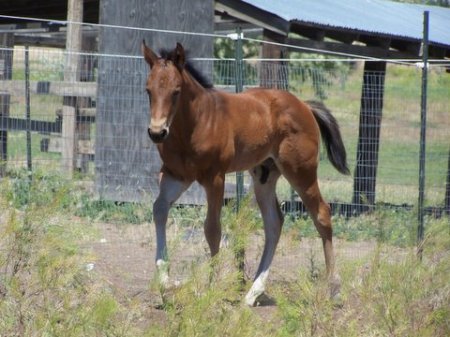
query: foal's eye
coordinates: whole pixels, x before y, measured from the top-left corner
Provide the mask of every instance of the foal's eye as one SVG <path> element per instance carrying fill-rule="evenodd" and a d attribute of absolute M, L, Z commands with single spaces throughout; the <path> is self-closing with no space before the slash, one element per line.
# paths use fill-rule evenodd
<path fill-rule="evenodd" d="M 173 101 L 177 101 L 176 100 L 179 96 L 180 92 L 181 91 L 177 90 L 173 92 L 172 97 Z"/>

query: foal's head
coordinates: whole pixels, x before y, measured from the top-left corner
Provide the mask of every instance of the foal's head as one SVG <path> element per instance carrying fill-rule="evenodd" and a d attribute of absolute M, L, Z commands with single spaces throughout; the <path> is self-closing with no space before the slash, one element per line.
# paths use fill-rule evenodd
<path fill-rule="evenodd" d="M 177 109 L 177 105 L 180 104 L 179 99 L 182 83 L 182 73 L 185 63 L 185 53 L 182 45 L 178 43 L 175 49 L 165 58 L 160 58 L 149 48 L 143 42 L 142 49 L 145 60 L 149 64 L 151 71 L 147 79 L 146 88 L 151 104 L 151 118 L 148 133 L 153 142 L 158 143 L 162 142 L 168 137 L 170 127 Z"/>

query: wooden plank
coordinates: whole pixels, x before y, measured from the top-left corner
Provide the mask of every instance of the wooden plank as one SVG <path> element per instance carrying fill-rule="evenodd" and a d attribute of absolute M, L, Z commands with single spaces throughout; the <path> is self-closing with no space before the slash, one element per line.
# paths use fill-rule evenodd
<path fill-rule="evenodd" d="M 319 51 L 310 51 L 312 52 L 320 54 L 322 50 L 341 53 L 363 56 L 365 57 L 403 59 L 417 59 L 417 54 L 412 54 L 379 47 L 372 47 L 361 45 L 355 45 L 324 41 L 317 41 L 295 38 L 288 38 L 286 41 L 287 44 L 300 47 L 316 49 Z M 299 51 L 299 49 L 293 48 L 292 51 Z"/>
<path fill-rule="evenodd" d="M 85 82 L 75 81 L 71 82 L 59 81 L 44 82 L 40 81 L 30 81 L 30 94 L 44 94 L 39 87 L 44 83 L 48 89 L 44 92 L 45 94 L 61 96 L 80 97 L 95 97 L 97 94 L 97 86 L 96 82 Z M 23 96 L 25 93 L 25 86 L 23 80 L 0 80 L 0 92 L 6 93 L 13 96 Z"/>
<path fill-rule="evenodd" d="M 92 141 L 86 140 L 78 140 L 77 145 L 77 154 L 90 155 L 94 155 L 95 153 L 95 145 Z M 60 137 L 53 137 L 48 139 L 48 146 L 46 150 L 48 150 L 45 152 L 57 153 L 61 153 L 63 149 L 64 146 L 63 141 Z"/>
<path fill-rule="evenodd" d="M 78 116 L 82 117 L 95 117 L 96 113 L 96 108 L 80 108 L 78 111 Z"/>
<path fill-rule="evenodd" d="M 95 120 L 95 115 L 96 109 L 92 107 L 92 99 L 89 97 L 77 97 L 77 116 L 76 135 L 78 142 L 78 146 L 80 146 L 80 141 L 89 142 L 91 138 L 91 129 L 92 121 Z M 94 74 L 95 73 L 94 66 L 97 60 L 88 55 L 83 55 L 80 56 L 79 64 L 81 72 L 80 73 L 80 81 L 92 82 L 96 80 Z M 77 156 L 76 165 L 77 169 L 82 173 L 86 174 L 89 170 L 89 163 L 91 155 L 82 153 Z M 97 49 L 96 37 L 84 35 L 82 39 L 82 50 L 91 52 Z M 79 148 L 77 153 L 81 152 Z"/>
<path fill-rule="evenodd" d="M 61 133 L 61 122 L 57 120 L 55 122 L 36 120 L 27 121 L 26 119 L 22 118 L 4 117 L 6 118 L 0 118 L 0 131 L 16 130 L 17 131 L 28 131 L 44 133 L 48 134 L 49 133 Z"/>
<path fill-rule="evenodd" d="M 226 0 L 217 0 L 215 3 L 215 10 L 229 15 L 245 22 L 251 23 L 263 28 L 279 34 L 286 35 L 288 32 L 290 23 L 284 19 L 253 6 L 242 1 Z"/>
<path fill-rule="evenodd" d="M 95 165 L 96 175 L 96 189 L 102 198 L 119 201 L 142 201 L 146 199 L 154 199 L 158 193 L 158 174 L 161 164 L 157 150 L 146 133 L 149 122 L 149 103 L 144 90 L 145 82 L 149 69 L 144 60 L 140 58 L 132 59 L 100 57 L 98 68 L 98 92 L 96 118 Z M 100 0 L 100 23 L 147 28 L 155 28 L 194 32 L 213 33 L 214 0 L 176 0 L 168 1 L 146 0 Z M 104 54 L 141 55 L 141 45 L 143 38 L 156 52 L 163 48 L 174 48 L 177 42 L 181 42 L 190 52 L 188 57 L 211 57 L 213 53 L 212 38 L 179 34 L 169 34 L 121 29 L 107 28 L 100 30 L 99 41 L 99 53 Z M 205 62 L 203 72 L 212 73 L 212 65 Z M 200 187 L 193 194 L 199 194 Z"/>
<path fill-rule="evenodd" d="M 95 144 L 90 140 L 78 140 L 77 153 L 81 154 L 90 155 L 94 155 L 95 153 Z"/>
<path fill-rule="evenodd" d="M 65 37 L 61 35 L 52 35 L 44 34 L 40 35 L 32 34 L 34 35 L 26 34 L 15 34 L 15 45 L 30 46 L 46 47 L 57 48 L 65 48 Z"/>

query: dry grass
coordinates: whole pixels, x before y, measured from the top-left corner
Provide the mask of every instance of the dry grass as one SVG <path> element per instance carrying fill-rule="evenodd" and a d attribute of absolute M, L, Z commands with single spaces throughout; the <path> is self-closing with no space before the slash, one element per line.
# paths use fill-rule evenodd
<path fill-rule="evenodd" d="M 323 279 L 324 270 L 321 243 L 315 235 L 305 237 L 305 231 L 313 225 L 306 220 L 288 226 L 283 234 L 273 266 L 267 290 L 277 304 L 250 309 L 241 303 L 249 283 L 242 288 L 234 261 L 235 249 L 246 248 L 246 278 L 253 276 L 262 248 L 263 238 L 258 218 L 247 204 L 237 218 L 230 208 L 224 211 L 225 235 L 221 254 L 210 264 L 199 220 L 202 211 L 188 210 L 174 214 L 168 233 L 173 276 L 183 282 L 164 294 L 164 302 L 155 280 L 155 271 L 152 259 L 155 246 L 152 224 L 107 223 L 73 215 L 81 207 L 79 191 L 51 177 L 33 177 L 32 185 L 22 185 L 15 181 L 4 180 L 1 186 L 0 207 L 0 336 L 244 336 L 447 336 L 450 331 L 450 287 L 448 283 L 450 268 L 450 248 L 449 219 L 428 220 L 422 263 L 415 257 L 415 247 L 405 243 L 396 247 L 389 232 L 408 220 L 403 214 L 383 212 L 350 220 L 335 219 L 337 231 L 336 249 L 343 286 L 340 306 L 328 299 L 326 283 Z M 371 228 L 384 229 L 384 234 L 370 237 L 350 234 L 356 230 L 366 232 Z"/>

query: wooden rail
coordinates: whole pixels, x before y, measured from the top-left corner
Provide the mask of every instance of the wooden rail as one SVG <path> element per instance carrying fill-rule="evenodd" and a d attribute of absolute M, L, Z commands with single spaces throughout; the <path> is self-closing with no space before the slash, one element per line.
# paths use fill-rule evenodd
<path fill-rule="evenodd" d="M 47 94 L 60 96 L 81 97 L 96 97 L 97 93 L 97 82 L 86 82 L 76 81 L 72 82 L 58 81 L 45 82 L 41 81 L 30 81 L 30 94 Z M 25 94 L 25 87 L 24 80 L 0 80 L 0 92 L 14 96 L 20 96 Z"/>

